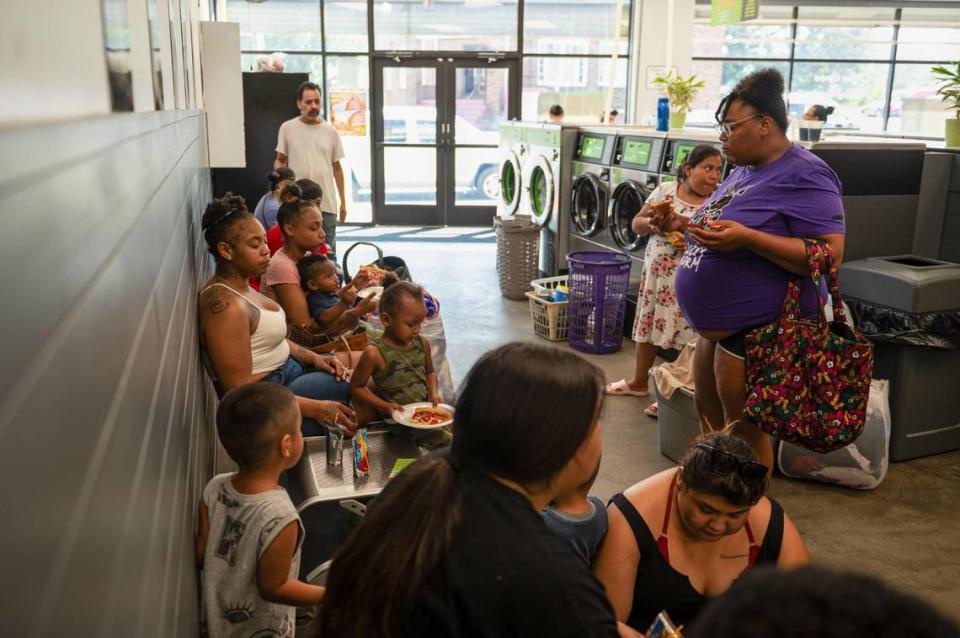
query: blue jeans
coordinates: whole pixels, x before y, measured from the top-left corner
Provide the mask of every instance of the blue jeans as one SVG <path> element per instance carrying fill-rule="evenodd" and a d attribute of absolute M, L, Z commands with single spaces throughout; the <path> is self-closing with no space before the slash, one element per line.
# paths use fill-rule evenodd
<path fill-rule="evenodd" d="M 301 363 L 291 356 L 281 367 L 267 375 L 262 381 L 278 383 L 287 387 L 297 396 L 313 399 L 338 401 L 346 405 L 349 401 L 349 384 L 344 381 L 337 381 L 335 377 L 327 372 L 314 370 L 308 372 Z M 326 434 L 325 428 L 313 418 L 303 417 L 301 429 L 304 436 L 317 436 Z"/>

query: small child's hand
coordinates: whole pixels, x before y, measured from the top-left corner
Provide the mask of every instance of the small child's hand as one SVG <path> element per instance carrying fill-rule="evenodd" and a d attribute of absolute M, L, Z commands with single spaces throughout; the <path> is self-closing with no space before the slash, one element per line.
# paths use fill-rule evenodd
<path fill-rule="evenodd" d="M 347 285 L 342 288 L 337 292 L 337 296 L 348 306 L 353 304 L 356 299 L 358 290 L 351 285 Z"/>
<path fill-rule="evenodd" d="M 397 403 L 389 402 L 386 404 L 387 408 L 387 413 L 391 415 L 395 412 L 403 410 L 403 405 Z"/>
<path fill-rule="evenodd" d="M 428 391 L 428 401 L 432 403 L 433 407 L 435 407 L 442 402 L 442 398 L 439 394 L 434 392 Z"/>
<path fill-rule="evenodd" d="M 379 303 L 374 299 L 374 295 L 371 295 L 365 298 L 361 298 L 360 302 L 356 306 L 357 313 L 362 316 L 370 313 L 377 309 Z"/>
<path fill-rule="evenodd" d="M 357 290 L 361 290 L 369 285 L 370 281 L 370 277 L 368 273 L 362 272 L 355 275 L 349 284 Z"/>

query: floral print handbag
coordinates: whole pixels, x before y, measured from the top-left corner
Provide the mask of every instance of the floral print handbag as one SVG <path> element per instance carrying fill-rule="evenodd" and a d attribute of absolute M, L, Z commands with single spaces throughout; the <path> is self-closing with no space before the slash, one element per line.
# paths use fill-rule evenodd
<path fill-rule="evenodd" d="M 780 318 L 746 334 L 746 401 L 743 417 L 773 436 L 823 454 L 854 442 L 863 430 L 872 372 L 873 353 L 872 344 L 861 334 L 846 323 L 832 251 L 823 241 L 804 239 L 815 289 L 819 290 L 822 261 L 828 268 L 828 284 L 833 306 L 833 321 L 827 323 L 824 310 L 825 302 L 818 293 L 819 318 L 814 320 L 800 319 L 800 276 L 790 279 Z"/>

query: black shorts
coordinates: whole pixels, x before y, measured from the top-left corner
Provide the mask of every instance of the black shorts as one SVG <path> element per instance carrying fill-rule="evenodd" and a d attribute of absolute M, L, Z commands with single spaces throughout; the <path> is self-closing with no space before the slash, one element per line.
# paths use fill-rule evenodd
<path fill-rule="evenodd" d="M 717 343 L 718 347 L 728 354 L 741 360 L 745 360 L 746 351 L 745 346 L 745 338 L 748 332 L 755 328 L 747 328 L 718 341 Z"/>

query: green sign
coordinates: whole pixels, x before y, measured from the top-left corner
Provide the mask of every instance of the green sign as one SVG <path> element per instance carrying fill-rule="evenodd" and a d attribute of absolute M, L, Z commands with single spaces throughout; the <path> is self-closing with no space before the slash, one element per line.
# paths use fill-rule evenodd
<path fill-rule="evenodd" d="M 758 16 L 760 0 L 711 0 L 711 26 L 719 26 L 739 23 L 744 21 L 756 19 Z"/>
<path fill-rule="evenodd" d="M 622 161 L 632 164 L 646 166 L 649 160 L 651 146 L 651 142 L 633 141 L 626 141 L 624 148 Z"/>
<path fill-rule="evenodd" d="M 580 149 L 580 156 L 584 158 L 594 159 L 598 159 L 602 158 L 605 144 L 604 138 L 585 136 L 582 139 Z"/>

